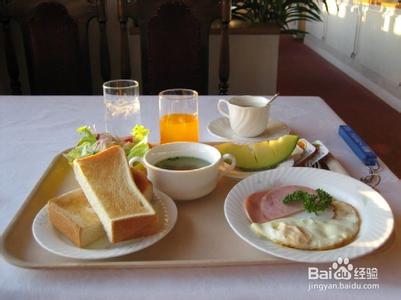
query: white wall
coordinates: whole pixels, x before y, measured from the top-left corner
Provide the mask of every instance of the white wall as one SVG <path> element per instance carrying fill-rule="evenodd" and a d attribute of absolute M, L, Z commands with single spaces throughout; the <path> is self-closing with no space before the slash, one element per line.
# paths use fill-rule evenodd
<path fill-rule="evenodd" d="M 279 35 L 262 35 L 260 34 L 254 35 L 234 34 L 230 36 L 230 65 L 229 94 L 236 95 L 244 94 L 257 95 L 272 95 L 276 93 L 277 83 L 277 75 L 279 43 Z M 218 94 L 218 67 L 220 43 L 220 39 L 218 35 L 212 35 L 210 39 L 209 76 L 209 94 Z"/>
<path fill-rule="evenodd" d="M 328 0 L 329 6 L 329 13 L 327 13 L 322 5 L 322 15 L 323 23 L 307 23 L 307 30 L 311 34 L 304 39 L 307 45 L 366 87 L 394 108 L 401 112 L 401 10 L 393 8 L 365 4 L 344 0 L 336 5 L 335 0 Z"/>

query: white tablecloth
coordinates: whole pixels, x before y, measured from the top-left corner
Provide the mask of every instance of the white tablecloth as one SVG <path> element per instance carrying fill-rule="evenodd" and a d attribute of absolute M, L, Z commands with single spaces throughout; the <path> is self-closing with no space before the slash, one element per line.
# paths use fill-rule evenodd
<path fill-rule="evenodd" d="M 378 267 L 378 280 L 366 282 L 380 284 L 379 289 L 308 291 L 307 264 L 265 265 L 258 266 L 174 269 L 64 270 L 31 270 L 21 269 L 8 264 L 2 257 L 0 261 L 0 299 L 195 299 L 263 299 L 310 298 L 325 297 L 325 299 L 346 298 L 401 299 L 401 239 L 399 235 L 401 208 L 401 183 L 384 165 L 382 174 L 383 182 L 378 189 L 391 205 L 396 219 L 396 240 L 389 249 L 384 252 L 351 261 L 356 267 Z M 0 101 L 0 229 L 2 233 L 54 156 L 62 150 L 72 146 L 77 140 L 75 128 L 84 124 L 96 124 L 97 130 L 103 130 L 103 112 L 102 97 L 57 97 L 51 96 L 21 97 L 1 96 Z M 357 178 L 366 173 L 366 169 L 337 134 L 338 126 L 343 123 L 321 99 L 316 97 L 282 97 L 272 106 L 272 116 L 285 122 L 295 131 L 305 138 L 312 140 L 321 139 L 352 175 Z M 158 142 L 158 114 L 157 97 L 141 97 L 141 110 L 143 124 L 152 130 L 151 141 Z M 200 98 L 200 114 L 201 126 L 200 137 L 202 141 L 217 140 L 206 131 L 207 123 L 219 116 L 216 110 L 217 95 Z M 320 267 L 328 269 L 329 265 L 324 265 Z"/>

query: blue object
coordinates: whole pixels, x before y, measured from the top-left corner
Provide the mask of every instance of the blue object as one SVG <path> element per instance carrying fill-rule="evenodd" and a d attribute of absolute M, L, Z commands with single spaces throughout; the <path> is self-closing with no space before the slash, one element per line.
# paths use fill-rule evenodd
<path fill-rule="evenodd" d="M 347 125 L 340 125 L 339 128 L 338 133 L 352 150 L 358 157 L 366 166 L 373 166 L 377 164 L 377 156 L 374 152 L 361 138 L 352 128 Z"/>

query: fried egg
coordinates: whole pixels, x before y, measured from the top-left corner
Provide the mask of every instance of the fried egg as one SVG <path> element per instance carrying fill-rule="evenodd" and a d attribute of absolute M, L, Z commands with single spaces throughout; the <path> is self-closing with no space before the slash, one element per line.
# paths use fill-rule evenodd
<path fill-rule="evenodd" d="M 307 250 L 324 250 L 336 248 L 346 245 L 355 239 L 359 231 L 360 225 L 360 218 L 355 208 L 349 204 L 335 199 L 332 203 L 332 210 L 328 209 L 322 213 L 317 215 L 305 212 L 302 212 L 289 217 L 277 219 L 262 224 L 254 223 L 251 224 L 251 229 L 258 235 L 281 245 L 293 248 Z"/>

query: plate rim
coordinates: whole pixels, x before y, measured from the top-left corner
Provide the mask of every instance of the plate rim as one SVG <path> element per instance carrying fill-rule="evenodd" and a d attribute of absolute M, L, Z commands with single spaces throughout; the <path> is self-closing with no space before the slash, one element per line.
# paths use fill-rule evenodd
<path fill-rule="evenodd" d="M 164 211 L 168 219 L 165 228 L 159 232 L 153 235 L 141 238 L 141 240 L 154 238 L 154 240 L 140 248 L 129 248 L 139 242 L 136 240 L 122 242 L 126 248 L 125 251 L 121 251 L 113 254 L 112 252 L 115 248 L 107 249 L 90 249 L 77 247 L 71 243 L 70 247 L 74 247 L 79 253 L 80 249 L 89 254 L 92 250 L 94 254 L 83 257 L 73 254 L 73 255 L 53 249 L 46 244 L 41 237 L 37 235 L 37 231 L 34 229 L 38 226 L 38 219 L 44 215 L 42 214 L 47 214 L 47 203 L 37 212 L 32 223 L 31 231 L 35 241 L 45 250 L 62 257 L 80 260 L 89 260 L 89 261 L 106 259 L 123 256 L 137 252 L 151 246 L 164 238 L 174 227 L 176 223 L 178 215 L 177 207 L 174 201 L 168 195 L 153 187 L 153 193 L 163 204 Z M 104 254 L 96 253 L 96 250 L 106 251 Z M 46 226 L 51 224 L 47 221 Z M 54 233 L 58 235 L 62 233 Z"/>
<path fill-rule="evenodd" d="M 238 143 L 248 144 L 257 142 L 275 139 L 268 136 L 258 138 L 258 136 L 254 137 L 246 138 L 248 137 L 240 137 L 236 135 L 234 133 L 232 137 L 230 137 L 222 136 L 218 134 L 211 130 L 211 125 L 219 120 L 225 119 L 228 120 L 226 117 L 218 117 L 208 123 L 207 128 L 208 133 L 216 137 L 227 140 L 232 140 Z M 287 132 L 286 134 L 290 134 L 291 130 L 287 123 L 279 119 L 273 118 L 270 117 L 269 121 L 271 121 L 283 124 L 286 128 Z M 267 125 L 266 130 L 268 127 Z"/>
<path fill-rule="evenodd" d="M 369 192 L 373 192 L 379 196 L 378 200 L 385 204 L 387 211 L 389 214 L 387 221 L 390 221 L 391 230 L 381 233 L 384 234 L 381 242 L 377 245 L 368 248 L 364 251 L 355 255 L 343 256 L 352 259 L 370 254 L 385 244 L 394 232 L 394 214 L 387 200 L 379 193 L 372 188 L 352 177 L 327 170 L 306 168 L 307 167 L 292 167 L 286 168 L 268 170 L 252 175 L 237 183 L 228 193 L 224 203 L 224 215 L 230 227 L 240 238 L 251 246 L 265 253 L 290 261 L 309 263 L 330 263 L 336 260 L 339 257 L 329 257 L 330 255 L 330 251 L 338 250 L 343 247 L 327 250 L 318 250 L 314 251 L 308 250 L 304 250 L 281 246 L 267 239 L 265 241 L 274 247 L 274 248 L 286 250 L 299 251 L 307 254 L 300 258 L 296 257 L 295 258 L 279 252 L 271 251 L 254 243 L 242 234 L 241 230 L 234 225 L 228 212 L 228 206 L 233 196 L 232 195 L 243 185 L 249 182 L 265 175 L 265 173 L 272 173 L 283 172 L 283 169 L 296 170 L 307 170 L 311 172 L 331 174 L 331 176 L 338 176 L 344 178 L 342 179 L 353 181 L 368 189 Z M 324 253 L 328 254 L 318 258 L 319 259 L 314 259 L 315 254 L 324 254 Z M 359 232 L 357 238 L 350 243 L 344 246 L 345 247 L 359 240 Z M 362 223 L 364 218 L 358 210 Z M 249 232 L 253 233 L 249 227 Z M 294 171 L 298 173 L 302 171 Z"/>
<path fill-rule="evenodd" d="M 253 175 L 256 174 L 263 172 L 268 171 L 279 168 L 288 167 L 293 167 L 295 163 L 294 159 L 290 158 L 282 162 L 275 167 L 270 169 L 255 171 L 248 171 L 236 170 L 236 168 L 223 176 L 237 180 L 241 180 Z M 227 168 L 226 164 L 222 164 L 219 169 L 224 172 Z M 235 172 L 239 172 L 243 175 L 238 175 L 232 174 Z"/>

